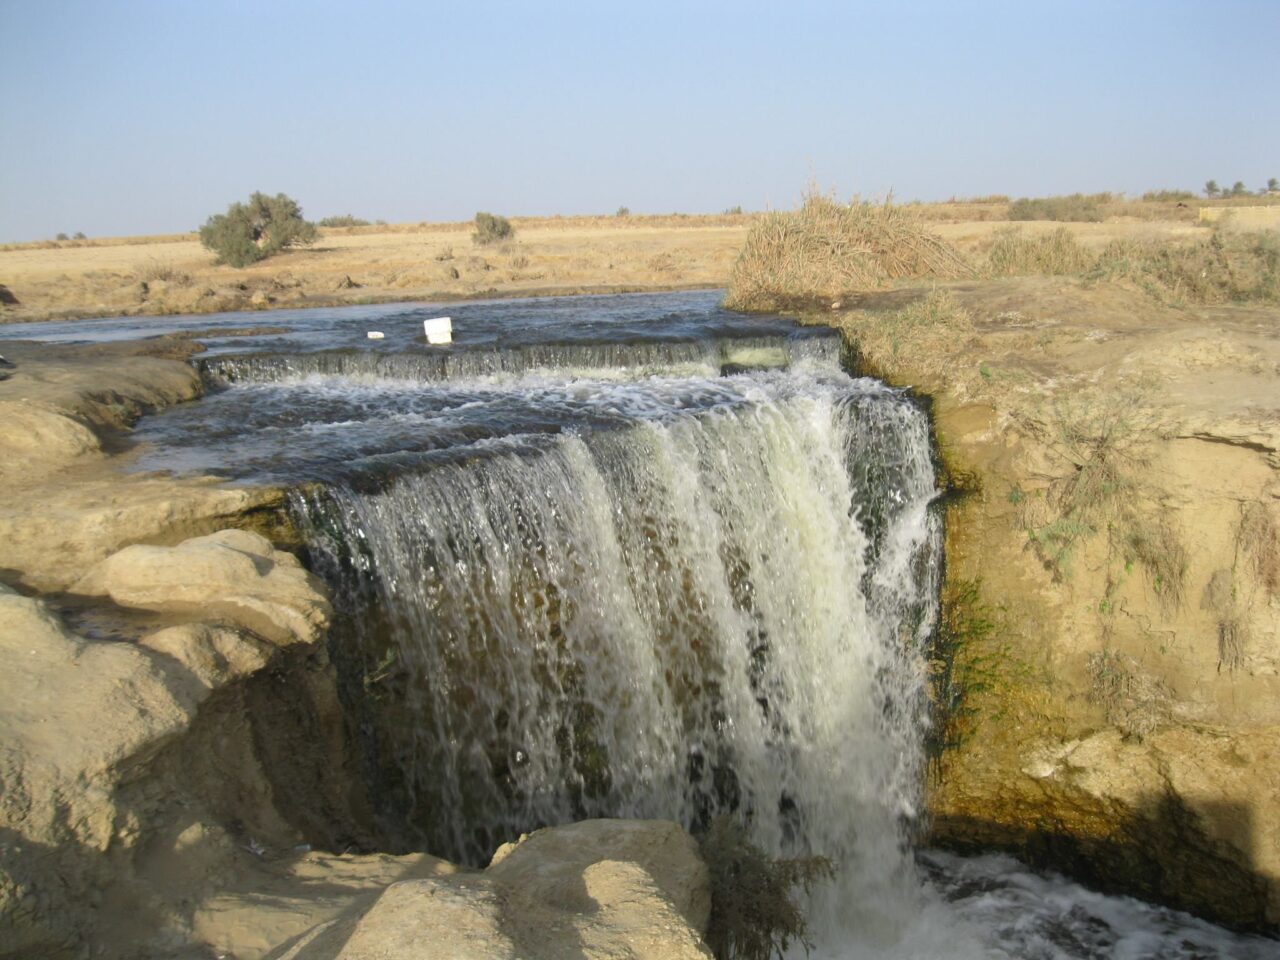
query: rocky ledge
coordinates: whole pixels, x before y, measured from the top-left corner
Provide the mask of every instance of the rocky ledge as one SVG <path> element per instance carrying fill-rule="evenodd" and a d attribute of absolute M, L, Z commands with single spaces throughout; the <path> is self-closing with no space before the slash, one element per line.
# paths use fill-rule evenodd
<path fill-rule="evenodd" d="M 7 374 L 0 387 L 0 626 L 0 734 L 0 957 L 333 958 L 511 957 L 707 958 L 708 878 L 693 839 L 672 823 L 592 821 L 546 830 L 501 848 L 486 871 L 465 869 L 429 856 L 376 854 L 368 806 L 346 739 L 336 680 L 323 642 L 331 610 L 320 583 L 261 533 L 281 530 L 280 491 L 125 473 L 127 428 L 144 412 L 200 396 L 201 380 L 184 360 L 193 349 L 186 341 L 159 339 L 98 348 L 6 344 Z"/>
<path fill-rule="evenodd" d="M 1163 303 L 1137 288 L 1049 276 L 896 290 L 811 317 L 842 328 L 867 371 L 914 389 L 930 402 L 949 484 L 944 627 L 933 662 L 938 703 L 930 793 L 931 841 L 963 848 L 1005 848 L 1110 890 L 1146 896 L 1235 926 L 1274 931 L 1280 911 L 1280 307 L 1249 305 L 1206 307 Z"/>

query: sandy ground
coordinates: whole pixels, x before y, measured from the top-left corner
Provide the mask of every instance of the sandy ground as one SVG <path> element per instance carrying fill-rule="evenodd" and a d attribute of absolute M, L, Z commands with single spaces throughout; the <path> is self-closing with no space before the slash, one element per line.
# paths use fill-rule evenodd
<path fill-rule="evenodd" d="M 510 242 L 484 247 L 472 244 L 470 223 L 325 229 L 314 247 L 289 252 L 242 270 L 218 265 L 193 236 L 99 240 L 84 243 L 11 245 L 0 249 L 0 279 L 19 303 L 0 308 L 0 323 L 99 316 L 184 314 L 373 302 L 432 301 L 480 297 L 724 287 L 753 215 L 716 216 L 614 217 L 515 220 L 516 237 Z M 1114 218 L 1106 222 L 1068 225 L 1086 245 L 1100 247 L 1112 239 L 1170 239 L 1199 235 L 1207 230 L 1193 221 Z M 930 226 L 969 255 L 979 255 L 995 231 L 1011 225 L 1000 220 L 935 221 Z M 1019 225 L 1029 233 L 1056 229 L 1061 224 L 1038 222 Z"/>
<path fill-rule="evenodd" d="M 454 299 L 470 297 L 655 290 L 724 285 L 751 218 L 745 217 L 589 218 L 517 222 L 513 241 L 487 246 L 473 244 L 468 223 L 407 227 L 326 229 L 314 247 L 289 252 L 242 270 L 214 264 L 212 255 L 193 238 L 159 238 L 153 242 L 126 241 L 55 247 L 36 245 L 0 250 L 0 280 L 20 302 L 2 309 L 7 322 L 94 316 L 209 312 L 332 304 Z"/>

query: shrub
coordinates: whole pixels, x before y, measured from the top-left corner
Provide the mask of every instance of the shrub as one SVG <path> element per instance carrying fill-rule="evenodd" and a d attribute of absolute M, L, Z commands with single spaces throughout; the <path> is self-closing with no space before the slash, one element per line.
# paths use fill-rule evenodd
<path fill-rule="evenodd" d="M 1037 274 L 1059 275 L 1080 274 L 1093 268 L 1097 261 L 1076 239 L 1066 227 L 1060 227 L 1048 233 L 1026 236 L 1020 228 L 1003 228 L 994 233 L 987 254 L 990 272 L 996 276 L 1011 276 Z"/>
<path fill-rule="evenodd" d="M 55 240 L 60 242 L 70 240 L 69 236 L 64 232 L 60 232 L 56 234 Z"/>
<path fill-rule="evenodd" d="M 486 245 L 511 238 L 514 234 L 513 228 L 507 218 L 484 212 L 478 212 L 474 219 L 476 230 L 472 235 L 473 242 L 479 245 Z"/>
<path fill-rule="evenodd" d="M 1045 220 L 1067 222 L 1101 222 L 1104 216 L 1098 204 L 1108 202 L 1112 199 L 1110 194 L 1085 195 L 1078 193 L 1066 196 L 1056 196 L 1036 199 L 1020 198 L 1009 205 L 1008 219 L 1012 221 L 1024 221 Z"/>
<path fill-rule="evenodd" d="M 622 218 L 630 216 L 630 209 L 626 206 L 619 206 L 616 211 L 615 216 Z"/>
<path fill-rule="evenodd" d="M 1149 202 L 1173 202 L 1195 200 L 1196 196 L 1192 191 L 1163 189 L 1159 190 L 1148 191 L 1143 194 L 1141 200 Z"/>
<path fill-rule="evenodd" d="M 706 940 L 717 960 L 772 960 L 776 953 L 780 958 L 793 940 L 809 947 L 805 937 L 806 921 L 798 906 L 791 899 L 793 889 L 800 885 L 807 892 L 817 880 L 832 877 L 833 871 L 830 861 L 822 857 L 772 859 L 750 841 L 744 828 L 733 817 L 722 815 L 714 819 L 700 840 L 701 854 L 709 869 L 712 905 Z"/>
<path fill-rule="evenodd" d="M 743 214 L 743 209 L 740 204 L 727 208 L 723 211 L 723 215 L 739 216 Z"/>
<path fill-rule="evenodd" d="M 282 193 L 271 197 L 256 191 L 246 204 L 233 203 L 224 214 L 211 216 L 199 232 L 202 244 L 216 254 L 218 262 L 237 267 L 244 267 L 277 253 L 290 246 L 311 244 L 317 236 L 316 226 L 302 218 L 302 211 L 297 202 Z"/>
<path fill-rule="evenodd" d="M 972 275 L 972 269 L 955 249 L 924 227 L 917 215 L 889 202 L 843 204 L 818 193 L 810 193 L 797 211 L 770 213 L 754 221 L 733 269 L 725 305 L 733 310 L 775 310 L 819 299 L 830 299 L 852 292 L 879 288 L 896 279 L 927 277 L 950 278 Z"/>
<path fill-rule="evenodd" d="M 357 227 L 370 225 L 370 221 L 348 214 L 323 218 L 317 223 L 321 227 Z"/>
<path fill-rule="evenodd" d="M 81 231 L 77 231 L 72 238 L 74 240 L 86 240 L 87 238 L 86 234 Z"/>
<path fill-rule="evenodd" d="M 1253 300 L 1280 301 L 1280 237 L 1274 232 L 1248 232 L 1216 231 L 1208 239 L 1190 243 L 1170 243 L 1114 241 L 1103 250 L 1093 272 L 1094 278 L 1129 279 L 1160 299 L 1175 302 L 1215 303 Z"/>

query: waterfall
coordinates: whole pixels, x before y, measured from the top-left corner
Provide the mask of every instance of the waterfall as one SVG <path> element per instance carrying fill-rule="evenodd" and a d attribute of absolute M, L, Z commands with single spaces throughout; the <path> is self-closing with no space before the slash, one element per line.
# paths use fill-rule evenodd
<path fill-rule="evenodd" d="M 539 826 L 595 816 L 662 817 L 696 828 L 721 811 L 739 815 L 763 848 L 780 855 L 818 853 L 843 864 L 874 863 L 878 875 L 908 870 L 905 836 L 917 814 L 925 701 L 922 651 L 936 618 L 940 541 L 927 420 L 903 394 L 865 381 L 763 375 L 740 387 L 749 400 L 607 429 L 497 445 L 483 454 L 405 475 L 373 494 L 335 486 L 299 499 L 315 564 L 338 589 L 340 660 L 360 674 L 384 813 L 430 851 L 482 865 L 498 844 Z"/>
<path fill-rule="evenodd" d="M 386 850 L 426 850 L 481 866 L 499 844 L 537 827 L 593 816 L 674 818 L 695 832 L 720 813 L 736 817 L 773 856 L 823 854 L 837 869 L 805 905 L 817 958 L 1013 958 L 1272 956 L 1274 942 L 1238 937 L 1170 910 L 1092 893 L 999 856 L 964 858 L 910 848 L 918 819 L 928 704 L 924 660 L 937 616 L 941 533 L 925 413 L 905 393 L 844 373 L 841 340 L 830 331 L 799 330 L 783 318 L 749 318 L 719 310 L 715 293 L 454 305 L 458 343 L 443 352 L 414 345 L 424 309 L 376 308 L 385 340 L 367 341 L 371 307 L 297 313 L 288 337 L 217 341 L 200 362 L 210 393 L 139 423 L 134 468 L 190 472 L 287 487 L 309 565 L 328 580 L 336 612 L 329 645 Z"/>

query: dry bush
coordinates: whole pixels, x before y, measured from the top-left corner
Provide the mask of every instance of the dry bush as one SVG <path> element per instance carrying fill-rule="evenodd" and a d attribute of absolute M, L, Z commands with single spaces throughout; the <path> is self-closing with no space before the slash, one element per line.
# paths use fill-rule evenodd
<path fill-rule="evenodd" d="M 705 939 L 717 960 L 773 960 L 775 954 L 781 958 L 793 940 L 810 947 L 805 938 L 806 922 L 801 910 L 792 900 L 793 889 L 800 885 L 807 892 L 816 881 L 833 876 L 832 864 L 824 857 L 772 859 L 750 841 L 744 828 L 732 816 L 722 815 L 714 818 L 700 841 L 701 854 L 709 869 L 711 892 L 711 915 Z"/>
<path fill-rule="evenodd" d="M 484 212 L 478 212 L 474 217 L 475 231 L 472 235 L 472 242 L 478 245 L 489 245 L 497 242 L 511 239 L 514 234 L 514 230 L 509 220 L 505 217 Z"/>
<path fill-rule="evenodd" d="M 1024 527 L 1037 554 L 1058 580 L 1069 578 L 1073 554 L 1080 545 L 1100 532 L 1107 535 L 1111 556 L 1129 565 L 1139 564 L 1162 605 L 1172 610 L 1182 602 L 1187 564 L 1187 554 L 1145 481 L 1152 462 L 1152 445 L 1169 435 L 1156 398 L 1157 386 L 1141 380 L 1104 390 L 1099 388 L 1060 392 L 1048 413 L 1049 449 L 1061 467 L 1038 499 L 1020 497 Z"/>
<path fill-rule="evenodd" d="M 725 304 L 730 309 L 766 311 L 883 287 L 893 280 L 925 277 L 952 278 L 972 275 L 972 270 L 957 250 L 925 228 L 919 218 L 891 202 L 842 204 L 827 196 L 810 192 L 797 211 L 769 213 L 754 222 L 734 267 Z"/>
<path fill-rule="evenodd" d="M 188 273 L 177 269 L 172 263 L 154 258 L 149 258 L 133 270 L 133 275 L 138 281 L 149 283 L 160 281 L 185 286 L 192 284 L 192 276 Z"/>
<path fill-rule="evenodd" d="M 678 265 L 676 259 L 668 252 L 662 252 L 648 259 L 646 263 L 646 268 L 653 273 L 667 273 L 676 270 Z"/>
<path fill-rule="evenodd" d="M 1237 531 L 1236 542 L 1237 556 L 1245 559 L 1256 583 L 1263 587 L 1267 593 L 1273 595 L 1280 591 L 1280 532 L 1265 505 L 1258 501 L 1251 501 L 1241 505 L 1241 517 Z"/>
<path fill-rule="evenodd" d="M 1078 242 L 1068 228 L 1061 227 L 1047 233 L 1027 236 L 1017 227 L 996 230 L 986 251 L 989 272 L 994 276 L 1014 276 L 1040 274 L 1055 275 L 1082 274 L 1096 267 L 1097 259 Z"/>
<path fill-rule="evenodd" d="M 1148 202 L 1184 202 L 1197 200 L 1197 195 L 1191 191 L 1185 190 L 1177 190 L 1164 189 L 1148 191 L 1142 195 L 1141 200 Z"/>
<path fill-rule="evenodd" d="M 1114 241 L 1105 248 L 1093 268 L 1093 277 L 1131 280 L 1158 298 L 1169 302 L 1216 303 L 1253 300 L 1280 301 L 1280 234 L 1273 231 L 1241 232 L 1219 228 L 1208 239 L 1189 243 Z"/>
<path fill-rule="evenodd" d="M 973 334 L 973 319 L 946 289 L 934 289 L 924 297 L 897 311 L 885 313 L 855 312 L 843 322 L 855 338 L 859 355 L 872 371 L 883 371 L 892 366 L 909 366 L 916 375 L 937 373 L 946 367 L 951 354 Z"/>
<path fill-rule="evenodd" d="M 1112 650 L 1106 650 L 1089 655 L 1088 670 L 1091 682 L 1090 699 L 1104 708 L 1108 720 L 1127 736 L 1141 739 L 1169 721 L 1173 698 L 1172 691 L 1161 681 L 1145 672 L 1133 658 Z"/>
<path fill-rule="evenodd" d="M 1086 195 L 1077 193 L 1072 195 L 1041 198 L 1021 198 L 1009 204 L 1008 219 L 1014 221 L 1100 222 L 1104 219 L 1100 204 L 1113 202 L 1113 195 L 1109 193 Z"/>

